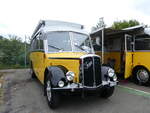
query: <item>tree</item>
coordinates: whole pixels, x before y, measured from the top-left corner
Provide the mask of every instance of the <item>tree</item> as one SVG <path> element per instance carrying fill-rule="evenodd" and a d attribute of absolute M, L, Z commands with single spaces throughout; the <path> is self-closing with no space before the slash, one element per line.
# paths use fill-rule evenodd
<path fill-rule="evenodd" d="M 112 26 L 113 29 L 117 29 L 118 30 L 126 28 L 135 26 L 141 24 L 136 20 L 132 20 L 126 21 L 128 20 L 124 20 L 122 21 L 115 21 Z"/>
<path fill-rule="evenodd" d="M 0 40 L 4 39 L 2 38 L 4 37 L 0 35 Z"/>
<path fill-rule="evenodd" d="M 4 68 L 4 67 L 8 68 L 13 67 L 17 68 L 15 67 L 21 67 L 19 66 L 23 67 L 24 66 L 25 54 L 25 43 L 26 43 L 26 48 L 27 54 L 25 55 L 28 55 L 29 51 L 29 45 L 28 43 L 24 42 L 22 42 L 21 38 L 15 35 L 9 35 L 8 34 L 9 38 L 0 38 L 0 68 Z M 29 60 L 27 56 L 27 64 L 29 64 L 29 63 L 28 59 Z"/>

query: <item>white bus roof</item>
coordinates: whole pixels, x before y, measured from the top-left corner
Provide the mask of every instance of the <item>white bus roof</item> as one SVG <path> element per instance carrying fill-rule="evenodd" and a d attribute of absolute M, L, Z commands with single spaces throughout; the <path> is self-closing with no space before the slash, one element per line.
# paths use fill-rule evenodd
<path fill-rule="evenodd" d="M 79 24 L 68 22 L 59 21 L 49 20 L 43 20 L 39 21 L 39 23 L 36 28 L 32 35 L 32 37 L 39 31 L 49 32 L 56 31 L 70 31 L 77 32 L 85 34 L 89 34 L 83 29 L 84 27 L 84 26 Z"/>
<path fill-rule="evenodd" d="M 136 25 L 138 26 L 129 27 L 124 29 L 118 30 L 117 30 L 110 28 L 100 28 L 92 32 L 91 35 L 98 34 L 100 35 L 102 30 L 104 29 L 105 35 L 112 35 L 122 33 L 127 33 L 138 34 L 136 33 L 146 34 L 150 35 L 150 27 L 148 27 L 144 25 Z"/>

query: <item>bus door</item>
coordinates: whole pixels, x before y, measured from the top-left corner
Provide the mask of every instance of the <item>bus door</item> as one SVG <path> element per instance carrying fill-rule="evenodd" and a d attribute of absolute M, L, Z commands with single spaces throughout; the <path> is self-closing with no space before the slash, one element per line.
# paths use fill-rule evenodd
<path fill-rule="evenodd" d="M 124 58 L 125 64 L 124 73 L 124 77 L 125 79 L 131 76 L 132 72 L 133 62 L 133 45 L 134 47 L 133 43 L 134 45 L 133 41 L 133 37 L 131 35 L 125 34 L 125 49 Z"/>

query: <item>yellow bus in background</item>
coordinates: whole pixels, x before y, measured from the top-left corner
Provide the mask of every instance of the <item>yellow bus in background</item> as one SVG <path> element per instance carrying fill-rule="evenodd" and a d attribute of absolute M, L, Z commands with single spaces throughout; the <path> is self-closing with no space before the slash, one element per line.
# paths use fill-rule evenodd
<path fill-rule="evenodd" d="M 94 51 L 95 49 L 96 54 L 100 55 L 102 58 L 103 65 L 108 65 L 113 68 L 115 69 L 116 73 L 118 73 L 118 77 L 119 76 L 125 79 L 130 78 L 132 78 L 133 79 L 135 83 L 145 84 L 149 84 L 150 82 L 150 29 L 142 25 L 138 25 L 140 26 L 136 26 L 128 28 L 121 30 L 114 30 L 110 28 L 100 29 L 92 33 L 91 34 L 92 39 L 93 43 Z M 103 50 L 101 49 L 102 47 L 103 45 Z"/>

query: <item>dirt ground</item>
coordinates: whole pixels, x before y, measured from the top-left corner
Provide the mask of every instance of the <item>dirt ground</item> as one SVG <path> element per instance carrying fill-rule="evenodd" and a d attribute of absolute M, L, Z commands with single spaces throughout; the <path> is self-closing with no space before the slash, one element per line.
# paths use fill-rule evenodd
<path fill-rule="evenodd" d="M 78 96 L 67 96 L 62 98 L 59 108 L 52 110 L 48 107 L 46 99 L 43 94 L 43 87 L 39 81 L 34 79 L 31 79 L 29 69 L 24 70 L 22 69 L 15 70 L 11 69 L 13 70 L 0 70 L 1 76 L 0 75 L 0 80 L 2 84 L 2 88 L 0 88 L 0 113 L 150 113 L 150 93 L 149 91 L 150 87 L 146 88 L 142 86 L 143 87 L 141 87 L 128 83 L 120 84 L 123 86 L 119 87 L 117 86 L 115 90 L 114 95 L 108 99 L 103 99 L 96 96 L 91 96 L 84 99 Z M 136 91 L 134 91 L 124 90 L 123 87 L 126 86 L 134 88 L 144 89 L 149 95 L 138 95 L 138 93 L 131 93 Z"/>

